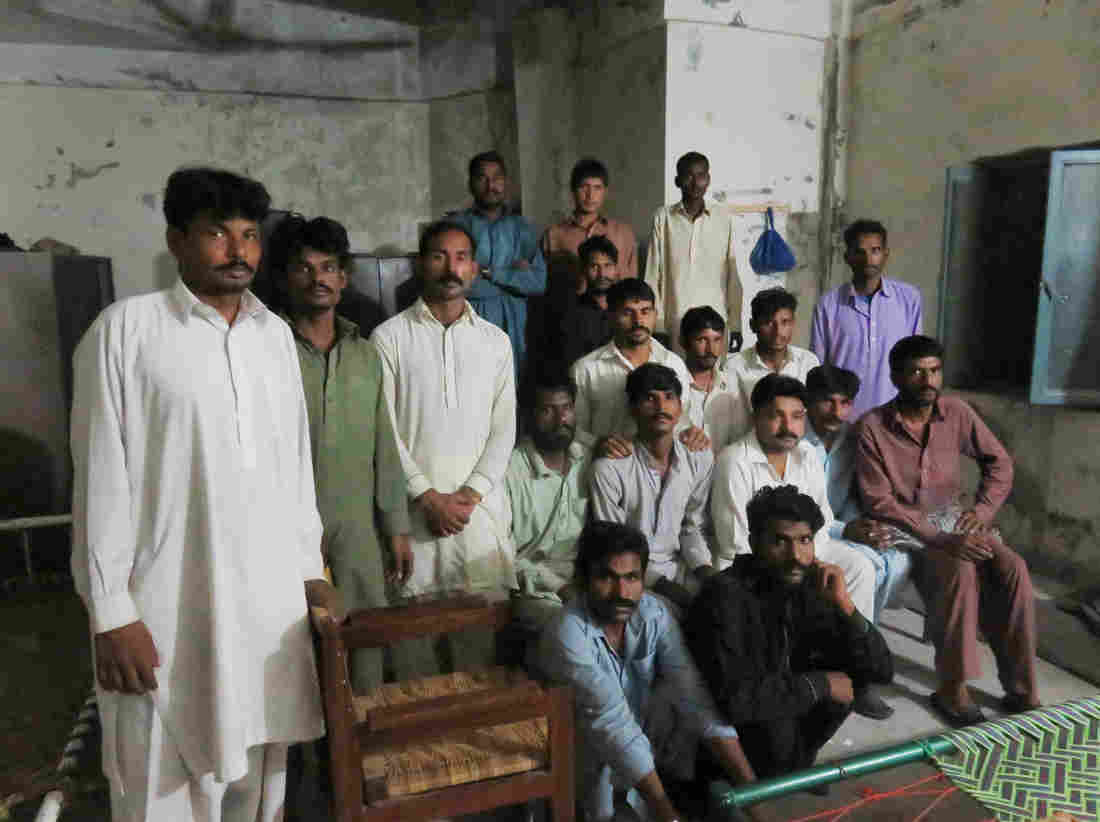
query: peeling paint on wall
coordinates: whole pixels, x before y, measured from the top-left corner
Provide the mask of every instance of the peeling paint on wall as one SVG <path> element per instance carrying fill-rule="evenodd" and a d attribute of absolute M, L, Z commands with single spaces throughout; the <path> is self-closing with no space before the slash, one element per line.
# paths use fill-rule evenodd
<path fill-rule="evenodd" d="M 70 162 L 70 176 L 66 183 L 66 187 L 70 189 L 75 188 L 80 181 L 94 178 L 107 170 L 119 168 L 120 162 L 112 162 L 101 164 L 91 169 L 82 168 L 75 163 Z"/>

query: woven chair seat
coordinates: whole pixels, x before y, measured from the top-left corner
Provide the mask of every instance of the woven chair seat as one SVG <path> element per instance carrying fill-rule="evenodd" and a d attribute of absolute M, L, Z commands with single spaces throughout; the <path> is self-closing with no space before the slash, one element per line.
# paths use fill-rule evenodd
<path fill-rule="evenodd" d="M 501 725 L 455 731 L 428 742 L 395 745 L 373 750 L 363 756 L 364 793 L 368 803 L 548 767 L 549 761 L 548 725 L 544 717 Z M 358 721 L 366 721 L 368 710 L 408 704 L 425 699 L 469 693 L 487 689 L 513 686 L 528 679 L 521 673 L 508 668 L 493 668 L 480 671 L 467 671 L 386 684 L 364 695 L 353 697 Z"/>

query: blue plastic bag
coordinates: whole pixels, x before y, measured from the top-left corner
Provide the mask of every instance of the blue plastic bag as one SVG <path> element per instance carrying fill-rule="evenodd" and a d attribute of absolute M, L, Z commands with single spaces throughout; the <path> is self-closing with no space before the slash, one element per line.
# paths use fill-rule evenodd
<path fill-rule="evenodd" d="M 750 256 L 750 264 L 755 273 L 762 275 L 789 271 L 795 267 L 796 259 L 792 251 L 774 227 L 773 209 L 769 207 L 766 211 L 765 220 L 765 230 L 757 242 Z"/>

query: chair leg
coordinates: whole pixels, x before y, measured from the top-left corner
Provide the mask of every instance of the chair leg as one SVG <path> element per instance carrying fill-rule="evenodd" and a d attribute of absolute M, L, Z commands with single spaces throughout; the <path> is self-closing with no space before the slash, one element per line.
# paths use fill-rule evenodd
<path fill-rule="evenodd" d="M 549 719 L 551 771 L 554 777 L 555 789 L 551 800 L 552 822 L 574 822 L 576 810 L 575 801 L 574 723 L 571 688 L 558 686 L 551 689 L 551 707 Z"/>

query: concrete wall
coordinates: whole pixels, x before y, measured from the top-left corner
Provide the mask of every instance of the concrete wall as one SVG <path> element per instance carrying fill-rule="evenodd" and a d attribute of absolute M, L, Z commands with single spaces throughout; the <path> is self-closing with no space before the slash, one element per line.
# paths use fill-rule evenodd
<path fill-rule="evenodd" d="M 161 193 L 169 172 L 186 164 L 213 164 L 249 173 L 269 185 L 275 207 L 331 216 L 348 224 L 354 247 L 365 251 L 414 249 L 417 224 L 430 216 L 428 157 L 428 103 L 382 103 L 118 90 L 0 86 L 2 125 L 0 224 L 22 246 L 48 235 L 77 246 L 83 252 L 113 258 L 116 290 L 120 298 L 162 287 L 171 281 L 175 267 L 165 248 Z"/>
<path fill-rule="evenodd" d="M 926 331 L 936 332 L 946 168 L 986 156 L 1010 153 L 1030 147 L 1055 147 L 1100 139 L 1100 98 L 1095 81 L 1100 60 L 1100 6 L 1094 3 L 1036 3 L 1025 0 L 963 0 L 959 2 L 899 2 L 882 4 L 857 17 L 852 68 L 852 113 L 848 181 L 850 217 L 876 216 L 890 228 L 891 271 L 923 289 Z M 1067 575 L 1082 569 L 1100 572 L 1100 417 L 1096 412 L 1033 407 L 1018 399 L 970 394 L 982 414 L 1016 454 L 1017 484 L 1000 524 L 1035 565 Z"/>
<path fill-rule="evenodd" d="M 578 65 L 576 82 L 577 156 L 596 156 L 608 164 L 611 180 L 605 210 L 610 214 L 631 223 L 640 244 L 648 243 L 653 213 L 663 202 L 663 158 L 665 153 L 667 105 L 667 32 L 663 25 L 639 32 L 616 44 L 614 48 L 597 50 L 584 55 Z M 572 208 L 566 170 L 561 207 L 566 211 Z"/>
<path fill-rule="evenodd" d="M 818 294 L 817 230 L 821 183 L 822 102 L 828 5 L 816 2 L 765 4 L 777 18 L 765 17 L 765 5 L 726 12 L 741 15 L 745 25 L 716 25 L 690 2 L 675 2 L 679 14 L 691 12 L 706 22 L 669 22 L 668 27 L 668 78 L 663 190 L 665 202 L 673 202 L 681 196 L 674 183 L 676 159 L 689 150 L 699 150 L 711 159 L 710 199 L 735 208 L 777 204 L 776 227 L 794 248 L 799 266 L 787 275 L 759 277 L 753 273 L 747 259 L 765 224 L 761 212 L 735 217 L 740 242 L 737 258 L 745 295 L 741 326 L 747 346 L 756 340 L 748 327 L 749 302 L 757 290 L 783 284 L 799 296 L 803 308 L 798 314 L 797 344 L 808 344 L 811 310 Z M 770 26 L 792 25 L 792 5 L 804 9 L 798 26 L 792 33 L 747 28 L 754 20 Z"/>

